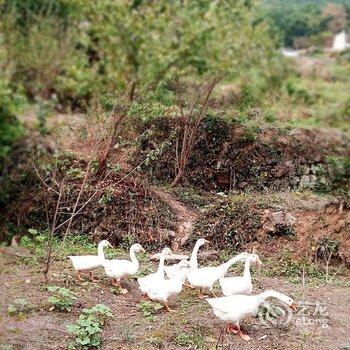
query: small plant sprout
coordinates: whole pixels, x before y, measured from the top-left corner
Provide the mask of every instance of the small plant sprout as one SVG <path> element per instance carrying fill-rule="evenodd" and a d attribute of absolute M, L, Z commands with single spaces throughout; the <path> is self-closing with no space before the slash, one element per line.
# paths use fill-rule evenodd
<path fill-rule="evenodd" d="M 151 319 L 154 320 L 155 318 L 156 313 L 163 308 L 163 305 L 162 305 L 158 303 L 147 301 L 141 301 L 137 306 L 143 316 Z"/>
<path fill-rule="evenodd" d="M 74 341 L 70 342 L 68 346 L 69 349 L 79 349 L 83 350 L 92 348 L 97 347 L 102 343 L 102 333 L 103 327 L 109 317 L 113 317 L 112 313 L 109 307 L 103 304 L 98 304 L 93 307 L 89 309 L 83 309 L 78 319 L 75 324 L 68 324 L 66 328 L 69 333 L 75 336 Z"/>
<path fill-rule="evenodd" d="M 77 299 L 77 298 L 69 289 L 57 286 L 50 286 L 46 289 L 53 294 L 53 295 L 48 298 L 48 301 L 51 306 L 50 311 L 57 309 L 61 311 L 70 311 L 72 307 Z"/>

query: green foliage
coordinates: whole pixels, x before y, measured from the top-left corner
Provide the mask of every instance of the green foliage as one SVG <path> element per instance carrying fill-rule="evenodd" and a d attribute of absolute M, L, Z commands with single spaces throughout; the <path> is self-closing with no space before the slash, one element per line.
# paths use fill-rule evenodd
<path fill-rule="evenodd" d="M 340 242 L 329 237 L 323 237 L 322 239 L 317 242 L 317 247 L 316 251 L 317 255 L 319 258 L 323 258 L 327 260 L 329 257 L 333 255 L 333 256 L 337 253 L 339 248 Z"/>
<path fill-rule="evenodd" d="M 22 298 L 23 299 L 16 299 L 9 305 L 7 310 L 9 315 L 12 316 L 16 316 L 21 319 L 22 319 L 26 316 L 24 315 L 28 313 L 33 309 L 33 307 L 26 299 Z"/>
<path fill-rule="evenodd" d="M 264 259 L 266 262 L 266 266 L 265 273 L 269 276 L 301 277 L 304 274 L 309 277 L 319 278 L 323 278 L 325 273 L 315 265 L 311 263 L 309 259 L 305 259 L 297 260 L 293 259 L 292 252 L 287 249 L 282 251 L 280 259 L 277 264 L 274 260 Z"/>
<path fill-rule="evenodd" d="M 123 327 L 121 331 L 121 335 L 124 342 L 127 343 L 134 343 L 135 341 L 135 334 L 133 332 L 131 327 Z"/>
<path fill-rule="evenodd" d="M 147 301 L 141 301 L 141 302 L 137 304 L 137 306 L 143 316 L 149 318 L 153 320 L 155 319 L 155 315 L 159 312 L 158 311 L 162 309 L 164 307 L 160 304 L 155 302 Z"/>
<path fill-rule="evenodd" d="M 350 188 L 349 184 L 350 172 L 350 158 L 346 156 L 331 156 L 327 158 L 327 165 L 330 167 L 331 181 L 334 191 L 335 189 L 337 192 L 346 196 L 350 196 Z"/>
<path fill-rule="evenodd" d="M 255 124 L 250 124 L 252 125 L 245 126 L 245 127 L 242 134 L 240 136 L 240 141 L 249 143 L 250 142 L 254 142 L 260 132 L 260 128 L 259 126 Z"/>
<path fill-rule="evenodd" d="M 326 14 L 325 9 L 328 4 L 327 0 L 310 0 L 306 1 L 300 0 L 293 1 L 281 0 L 265 0 L 262 15 L 269 22 L 271 30 L 271 34 L 279 37 L 284 46 L 294 47 L 299 48 L 311 46 L 317 44 L 323 44 L 323 40 L 325 35 L 329 37 L 333 35 L 329 31 L 337 32 L 344 28 L 344 23 L 337 28 L 331 25 L 334 17 Z M 343 6 L 343 12 L 350 12 L 350 3 L 346 0 L 340 0 L 331 2 Z"/>
<path fill-rule="evenodd" d="M 72 307 L 77 299 L 77 298 L 69 289 L 57 286 L 49 286 L 48 285 L 47 290 L 53 294 L 53 295 L 48 298 L 48 301 L 51 306 L 50 310 L 57 309 L 61 311 L 70 311 Z"/>
<path fill-rule="evenodd" d="M 20 139 L 23 134 L 23 129 L 16 116 L 19 112 L 22 105 L 23 107 L 24 101 L 23 96 L 19 94 L 10 87 L 9 83 L 0 76 L 0 173 L 2 173 L 6 164 L 10 159 L 10 157 L 13 145 Z"/>
<path fill-rule="evenodd" d="M 280 224 L 276 224 L 275 228 L 270 234 L 274 236 L 284 236 L 291 237 L 295 234 L 293 226 L 289 224 L 282 224 L 278 223 Z"/>
<path fill-rule="evenodd" d="M 275 115 L 273 113 L 269 112 L 267 113 L 266 113 L 264 118 L 267 123 L 271 123 L 271 124 L 275 122 L 277 119 Z"/>
<path fill-rule="evenodd" d="M 175 73 L 180 75 L 187 74 L 201 75 L 211 73 L 225 72 L 232 76 L 238 75 L 242 69 L 263 62 L 263 57 L 271 57 L 274 44 L 268 36 L 268 28 L 264 22 L 256 20 L 260 4 L 256 0 L 248 2 L 231 0 L 224 2 L 203 1 L 199 2 L 182 2 L 161 0 L 153 2 L 127 0 L 121 1 L 104 0 L 98 3 L 75 0 L 69 2 L 61 0 L 56 2 L 51 0 L 13 2 L 6 0 L 3 4 L 0 19 L 9 50 L 8 55 L 14 67 L 14 78 L 23 84 L 29 96 L 47 98 L 55 91 L 60 101 L 70 101 L 81 106 L 81 100 L 103 92 L 121 90 L 133 91 L 146 85 L 151 85 L 156 98 L 162 99 L 162 104 L 169 105 L 172 96 L 165 96 L 157 85 Z M 147 106 L 138 106 L 142 114 L 147 112 Z M 244 30 L 245 36 L 239 35 Z"/>
<path fill-rule="evenodd" d="M 73 349 L 85 349 L 96 348 L 101 344 L 102 340 L 102 330 L 108 318 L 113 316 L 111 312 L 110 308 L 103 304 L 98 304 L 93 307 L 89 309 L 83 309 L 78 319 L 75 324 L 68 324 L 66 328 L 69 333 L 75 336 L 74 342 L 69 344 L 68 348 Z"/>
<path fill-rule="evenodd" d="M 200 349 L 204 347 L 205 343 L 204 339 L 201 335 L 197 333 L 193 334 L 189 334 L 185 332 L 178 333 L 174 340 L 174 343 L 183 347 L 189 347 L 192 349 Z"/>

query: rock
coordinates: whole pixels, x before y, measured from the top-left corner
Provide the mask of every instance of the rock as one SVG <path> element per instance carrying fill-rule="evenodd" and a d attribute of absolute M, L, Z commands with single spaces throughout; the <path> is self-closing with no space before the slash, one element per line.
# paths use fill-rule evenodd
<path fill-rule="evenodd" d="M 218 251 L 214 250 L 209 250 L 207 251 L 199 252 L 198 255 L 198 259 L 203 260 L 207 260 L 211 261 L 218 260 L 220 256 Z"/>
<path fill-rule="evenodd" d="M 167 240 L 171 238 L 172 237 L 176 237 L 176 232 L 172 230 L 166 229 L 158 229 L 158 233 L 162 238 L 162 240 Z"/>
<path fill-rule="evenodd" d="M 274 226 L 279 224 L 279 225 L 283 224 L 284 225 L 292 225 L 296 222 L 296 218 L 292 215 L 288 213 L 282 212 L 284 211 L 280 211 L 278 212 L 270 213 L 268 216 L 269 219 Z"/>
<path fill-rule="evenodd" d="M 279 137 L 277 141 L 279 141 L 277 142 L 284 145 L 288 145 L 290 142 L 288 138 L 284 136 L 280 136 L 282 137 Z"/>
<path fill-rule="evenodd" d="M 305 141 L 307 137 L 301 130 L 298 129 L 294 129 L 290 131 L 288 135 L 291 136 L 296 139 L 300 141 Z"/>
<path fill-rule="evenodd" d="M 290 136 L 294 136 L 302 134 L 302 132 L 298 129 L 293 129 L 287 134 Z"/>
<path fill-rule="evenodd" d="M 283 167 L 278 168 L 275 172 L 274 176 L 278 178 L 282 177 L 286 172 L 286 168 L 282 166 Z"/>
<path fill-rule="evenodd" d="M 325 176 L 321 176 L 320 178 L 319 176 L 319 183 L 326 185 L 327 185 L 328 181 L 327 183 L 327 180 Z"/>
<path fill-rule="evenodd" d="M 314 175 L 303 175 L 301 178 L 299 186 L 301 188 L 312 188 L 316 185 L 317 177 Z"/>
<path fill-rule="evenodd" d="M 315 175 L 310 175 L 310 181 L 313 185 L 314 186 L 315 185 L 317 180 L 317 176 Z"/>
<path fill-rule="evenodd" d="M 278 178 L 282 177 L 285 173 L 289 172 L 290 170 L 293 166 L 293 162 L 292 161 L 288 161 L 278 167 L 277 168 L 275 172 L 274 176 Z"/>

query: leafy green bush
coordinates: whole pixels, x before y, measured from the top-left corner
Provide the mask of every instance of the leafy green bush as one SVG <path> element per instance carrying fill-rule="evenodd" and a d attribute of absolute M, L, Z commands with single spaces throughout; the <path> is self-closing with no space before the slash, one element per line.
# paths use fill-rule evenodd
<path fill-rule="evenodd" d="M 2 172 L 5 166 L 6 161 L 8 161 L 11 153 L 12 148 L 16 141 L 20 139 L 23 134 L 23 129 L 16 116 L 19 112 L 24 102 L 23 96 L 15 92 L 10 86 L 8 82 L 0 78 L 0 172 Z"/>
<path fill-rule="evenodd" d="M 350 197 L 350 188 L 349 184 L 350 172 L 350 158 L 346 156 L 331 156 L 326 159 L 328 167 L 330 168 L 330 172 L 331 180 L 333 186 L 333 190 Z"/>
<path fill-rule="evenodd" d="M 260 132 L 260 127 L 257 125 L 250 125 L 245 127 L 243 132 L 241 136 L 240 137 L 240 141 L 249 143 L 250 142 L 254 142 L 259 134 Z"/>
<path fill-rule="evenodd" d="M 47 290 L 53 294 L 53 295 L 48 298 L 48 301 L 51 306 L 50 310 L 57 309 L 61 311 L 70 311 L 72 307 L 77 299 L 77 298 L 69 289 L 57 286 L 49 286 L 48 285 Z"/>
<path fill-rule="evenodd" d="M 102 340 L 102 330 L 104 325 L 109 317 L 113 317 L 110 308 L 103 304 L 98 304 L 93 307 L 89 309 L 83 309 L 83 310 L 75 324 L 68 324 L 66 328 L 69 333 L 75 336 L 74 342 L 69 343 L 68 349 L 88 349 L 97 347 L 101 344 Z"/>
<path fill-rule="evenodd" d="M 154 319 L 157 312 L 163 308 L 164 307 L 160 304 L 155 302 L 147 301 L 141 301 L 137 306 L 143 316 L 147 317 L 151 319 Z"/>

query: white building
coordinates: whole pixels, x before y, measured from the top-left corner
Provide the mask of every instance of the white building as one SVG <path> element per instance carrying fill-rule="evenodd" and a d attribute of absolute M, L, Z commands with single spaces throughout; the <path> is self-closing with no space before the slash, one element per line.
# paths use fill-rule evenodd
<path fill-rule="evenodd" d="M 350 46 L 347 42 L 347 36 L 345 31 L 343 29 L 343 31 L 335 35 L 333 42 L 332 50 L 335 51 L 342 51 L 349 47 L 350 47 Z"/>

